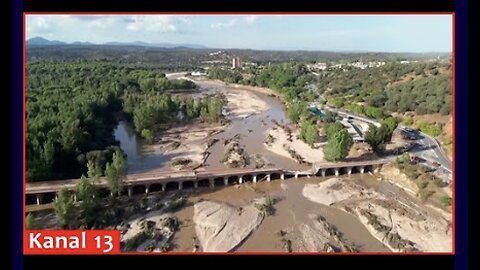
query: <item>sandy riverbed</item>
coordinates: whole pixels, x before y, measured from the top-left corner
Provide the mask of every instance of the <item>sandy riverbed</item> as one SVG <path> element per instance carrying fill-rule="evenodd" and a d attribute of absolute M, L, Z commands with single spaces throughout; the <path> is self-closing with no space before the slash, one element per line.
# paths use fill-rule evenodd
<path fill-rule="evenodd" d="M 381 241 L 393 251 L 413 251 L 450 252 L 452 247 L 451 219 L 421 204 L 417 199 L 407 196 L 402 196 L 390 191 L 381 191 L 368 187 L 356 181 L 338 178 L 332 178 L 320 184 L 307 184 L 303 190 L 303 195 L 310 200 L 319 203 L 333 206 L 355 215 L 374 237 Z"/>
<path fill-rule="evenodd" d="M 238 119 L 246 118 L 252 115 L 261 113 L 269 109 L 269 107 L 267 103 L 260 99 L 254 94 L 250 92 L 243 90 L 230 89 L 230 91 L 224 93 L 227 99 L 227 104 L 226 109 L 228 113 L 227 118 L 231 120 Z"/>
<path fill-rule="evenodd" d="M 162 169 L 183 169 L 200 167 L 203 164 L 207 154 L 209 138 L 213 135 L 222 132 L 228 126 L 215 124 L 201 123 L 196 122 L 179 127 L 172 128 L 163 132 L 158 136 L 162 139 L 151 145 L 145 147 L 145 152 L 152 154 L 165 155 L 169 157 L 169 166 L 165 165 Z M 239 90 L 229 86 L 223 86 L 222 89 L 211 89 L 207 93 L 222 93 L 226 96 L 227 102 L 226 109 L 228 120 L 244 119 L 256 114 L 269 110 L 269 106 L 266 102 L 259 98 L 253 93 L 246 90 Z M 181 159 L 190 161 L 187 165 L 179 166 L 171 166 L 172 161 Z M 226 88 L 230 91 L 222 91 Z"/>
<path fill-rule="evenodd" d="M 238 208 L 223 203 L 208 201 L 203 201 L 199 202 L 194 205 L 194 214 L 193 219 L 197 236 L 199 240 L 203 251 L 208 252 L 226 252 L 230 251 L 236 247 L 260 225 L 264 217 L 255 204 L 264 203 L 264 200 L 255 200 L 251 204 Z"/>
<path fill-rule="evenodd" d="M 277 127 L 267 131 L 267 136 L 269 135 L 274 138 L 273 142 L 264 144 L 268 150 L 274 153 L 288 158 L 293 158 L 287 150 L 288 149 L 292 149 L 304 159 L 304 161 L 312 163 L 317 163 L 324 162 L 323 146 L 316 149 L 313 148 L 301 140 L 297 138 L 300 135 L 298 130 L 292 132 L 291 141 L 288 140 L 288 136 L 286 131 L 283 128 Z"/>

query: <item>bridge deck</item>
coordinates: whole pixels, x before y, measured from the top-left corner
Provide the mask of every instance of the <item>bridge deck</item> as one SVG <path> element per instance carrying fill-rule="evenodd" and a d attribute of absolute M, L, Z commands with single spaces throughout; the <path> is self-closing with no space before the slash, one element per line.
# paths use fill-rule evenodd
<path fill-rule="evenodd" d="M 332 163 L 327 163 L 313 164 L 311 173 L 305 172 L 299 172 L 291 170 L 285 170 L 277 168 L 256 169 L 248 168 L 224 169 L 202 169 L 183 171 L 170 171 L 150 173 L 129 174 L 124 182 L 124 186 L 130 186 L 146 184 L 163 183 L 178 181 L 192 181 L 220 177 L 240 176 L 245 175 L 252 174 L 256 175 L 261 174 L 284 173 L 291 174 L 296 172 L 300 175 L 309 174 L 316 174 L 321 169 L 330 169 L 374 165 L 379 165 L 391 162 L 392 158 L 388 159 L 371 160 L 350 162 Z M 80 179 L 70 179 L 66 180 L 56 180 L 35 182 L 26 184 L 26 194 L 33 194 L 55 192 L 63 188 L 74 189 Z M 108 183 L 105 177 L 101 177 L 96 185 L 103 187 L 107 187 Z"/>
<path fill-rule="evenodd" d="M 142 184 L 161 183 L 166 183 L 174 181 L 185 181 L 198 180 L 219 177 L 227 177 L 236 175 L 255 174 L 260 174 L 279 173 L 283 170 L 276 168 L 262 169 L 241 168 L 237 169 L 219 169 L 188 171 L 170 171 L 151 173 L 129 174 L 124 182 L 124 186 L 130 186 Z M 81 179 L 69 179 L 67 180 L 56 180 L 35 182 L 26 184 L 26 193 L 30 194 L 54 192 L 64 188 L 73 189 L 80 180 Z M 101 177 L 97 185 L 105 188 L 108 185 L 105 177 Z"/>

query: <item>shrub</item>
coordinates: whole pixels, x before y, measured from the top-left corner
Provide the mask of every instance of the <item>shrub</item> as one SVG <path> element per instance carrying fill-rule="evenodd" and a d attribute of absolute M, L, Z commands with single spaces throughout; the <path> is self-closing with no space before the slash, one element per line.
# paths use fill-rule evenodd
<path fill-rule="evenodd" d="M 450 206 L 451 206 L 452 202 L 452 198 L 450 196 L 446 195 L 445 195 L 441 197 L 440 200 L 443 205 L 447 207 Z"/>

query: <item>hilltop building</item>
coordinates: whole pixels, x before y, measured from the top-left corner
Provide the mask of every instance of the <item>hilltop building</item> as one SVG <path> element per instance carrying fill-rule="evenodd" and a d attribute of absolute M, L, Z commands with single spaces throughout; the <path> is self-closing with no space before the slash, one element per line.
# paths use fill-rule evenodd
<path fill-rule="evenodd" d="M 234 69 L 242 66 L 242 62 L 240 58 L 238 57 L 234 57 L 232 60 L 232 68 Z"/>

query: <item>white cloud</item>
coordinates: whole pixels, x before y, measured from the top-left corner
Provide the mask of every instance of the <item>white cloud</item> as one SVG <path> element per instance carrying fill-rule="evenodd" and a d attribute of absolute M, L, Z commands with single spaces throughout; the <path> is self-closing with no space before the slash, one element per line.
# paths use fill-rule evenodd
<path fill-rule="evenodd" d="M 213 23 L 211 24 L 211 28 L 217 29 L 230 28 L 236 26 L 238 24 L 238 20 L 236 19 L 232 19 L 226 22 Z"/>
<path fill-rule="evenodd" d="M 118 18 L 110 17 L 106 17 L 104 18 L 96 19 L 89 22 L 88 22 L 87 26 L 91 28 L 102 29 L 106 29 L 114 27 L 118 22 Z"/>
<path fill-rule="evenodd" d="M 51 29 L 51 25 L 48 23 L 47 18 L 43 17 L 35 17 L 37 18 L 33 18 L 27 19 L 26 28 L 27 36 L 31 36 L 36 35 L 45 34 L 49 33 Z"/>
<path fill-rule="evenodd" d="M 214 29 L 221 29 L 230 28 L 246 24 L 246 25 L 250 25 L 255 23 L 257 20 L 258 16 L 248 16 L 241 18 L 237 18 L 231 19 L 225 22 L 212 23 L 210 26 Z"/>
<path fill-rule="evenodd" d="M 248 16 L 244 19 L 247 24 L 251 24 L 255 23 L 258 17 L 259 16 Z"/>
<path fill-rule="evenodd" d="M 131 17 L 131 21 L 127 23 L 126 29 L 130 31 L 138 31 L 161 32 L 176 32 L 177 28 L 171 18 L 171 16 L 161 15 L 148 15 L 144 16 L 135 16 Z"/>
<path fill-rule="evenodd" d="M 27 15 L 26 20 L 26 34 L 27 38 L 32 37 L 38 36 L 53 37 L 55 32 L 59 25 L 65 26 L 72 22 L 72 16 L 68 15 Z"/>

